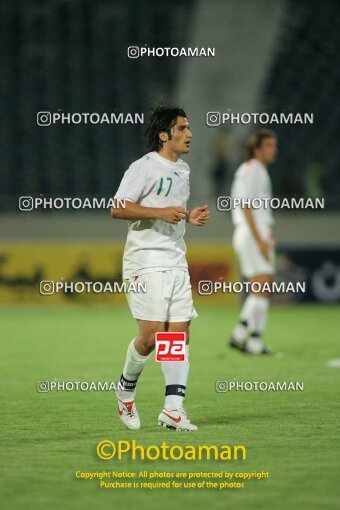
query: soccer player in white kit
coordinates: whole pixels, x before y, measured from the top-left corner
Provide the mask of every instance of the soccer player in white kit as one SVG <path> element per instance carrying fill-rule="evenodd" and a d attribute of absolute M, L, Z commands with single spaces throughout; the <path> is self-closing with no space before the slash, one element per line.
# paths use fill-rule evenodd
<path fill-rule="evenodd" d="M 185 112 L 176 106 L 159 106 L 153 110 L 145 132 L 150 152 L 132 164 L 125 173 L 114 199 L 125 199 L 126 207 L 111 208 L 111 217 L 129 220 L 128 234 L 123 257 L 123 279 L 132 282 L 146 282 L 146 293 L 131 292 L 126 295 L 132 314 L 139 326 L 139 334 L 129 344 L 119 386 L 116 392 L 120 419 L 128 429 L 140 429 L 140 420 L 135 402 L 136 384 L 141 373 L 155 346 L 155 333 L 169 331 L 186 333 L 186 357 L 184 362 L 162 362 L 162 369 L 165 379 L 165 400 L 164 407 L 158 418 L 158 424 L 171 429 L 194 431 L 198 428 L 191 423 L 183 406 L 189 369 L 189 322 L 198 315 L 193 306 L 190 279 L 185 255 L 186 249 L 184 238 L 186 222 L 199 226 L 205 225 L 209 217 L 208 206 L 197 206 L 188 213 L 186 209 L 189 196 L 189 166 L 178 157 L 189 152 L 192 136 Z"/>
<path fill-rule="evenodd" d="M 257 282 L 262 286 L 266 283 L 269 288 L 273 281 L 275 273 L 275 263 L 274 240 L 272 228 L 274 222 L 271 210 L 268 206 L 268 200 L 262 202 L 256 201 L 255 209 L 248 205 L 252 199 L 272 198 L 272 191 L 270 178 L 266 167 L 275 160 L 277 149 L 277 143 L 275 133 L 266 129 L 260 129 L 250 137 L 247 146 L 248 159 L 239 167 L 235 174 L 231 192 L 232 198 L 245 199 L 244 203 L 232 209 L 232 218 L 235 229 L 233 236 L 233 246 L 237 255 L 242 275 L 250 282 Z M 262 338 L 267 318 L 270 293 L 264 289 L 255 293 L 250 292 L 243 305 L 238 324 L 234 328 L 230 341 L 230 346 L 244 352 L 257 355 L 272 353 L 263 343 Z"/>

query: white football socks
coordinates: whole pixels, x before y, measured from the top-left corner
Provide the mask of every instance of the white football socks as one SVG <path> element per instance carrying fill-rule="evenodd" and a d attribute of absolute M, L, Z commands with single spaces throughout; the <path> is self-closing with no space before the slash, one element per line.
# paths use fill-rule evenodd
<path fill-rule="evenodd" d="M 162 369 L 165 379 L 166 391 L 164 408 L 170 411 L 179 409 L 183 406 L 189 370 L 189 346 L 186 344 L 186 357 L 184 362 L 162 362 Z M 145 364 L 152 354 L 144 356 L 138 353 L 134 345 L 134 338 L 128 346 L 126 359 L 118 390 L 118 396 L 123 401 L 128 401 L 134 399 L 136 384 Z"/>
<path fill-rule="evenodd" d="M 249 333 L 249 315 L 251 312 L 251 300 L 249 300 L 251 296 L 248 296 L 244 303 L 241 311 L 239 323 L 235 327 L 232 333 L 233 339 L 237 342 L 243 343 L 246 340 Z"/>
<path fill-rule="evenodd" d="M 124 401 L 125 400 L 130 400 L 134 398 L 136 385 L 139 377 L 143 370 L 145 364 L 152 354 L 152 353 L 146 356 L 139 354 L 134 345 L 135 337 L 130 343 L 127 350 L 126 358 L 124 367 L 122 375 L 120 381 L 118 390 L 119 398 Z"/>
<path fill-rule="evenodd" d="M 240 316 L 240 320 L 233 331 L 232 336 L 236 341 L 241 343 L 245 341 L 248 335 L 250 335 L 247 345 L 247 349 L 250 350 L 253 345 L 262 347 L 262 334 L 264 330 L 267 318 L 269 305 L 269 299 L 252 294 L 250 294 L 245 301 Z"/>
<path fill-rule="evenodd" d="M 251 301 L 250 306 L 250 313 L 248 321 L 250 333 L 259 333 L 261 336 L 266 324 L 269 305 L 269 299 L 251 294 L 248 299 Z"/>
<path fill-rule="evenodd" d="M 162 369 L 165 379 L 166 388 L 164 408 L 169 411 L 179 409 L 183 406 L 189 370 L 189 345 L 186 345 L 186 356 L 184 362 L 162 362 Z"/>
<path fill-rule="evenodd" d="M 267 298 L 257 296 L 252 294 L 247 299 L 251 300 L 250 305 L 250 313 L 248 319 L 248 325 L 250 334 L 250 338 L 247 342 L 247 351 L 252 353 L 257 354 L 261 352 L 263 347 L 262 339 L 262 335 L 264 330 L 267 319 L 269 304 L 269 299 Z"/>

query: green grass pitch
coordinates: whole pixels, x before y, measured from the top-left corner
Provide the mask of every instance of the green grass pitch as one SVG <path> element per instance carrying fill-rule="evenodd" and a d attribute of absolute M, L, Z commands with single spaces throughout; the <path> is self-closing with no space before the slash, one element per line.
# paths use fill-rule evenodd
<path fill-rule="evenodd" d="M 1 507 L 5 510 L 69 510 L 134 508 L 151 510 L 166 509 L 272 509 L 281 510 L 338 508 L 339 495 L 338 438 L 340 369 L 327 366 L 328 359 L 340 358 L 339 310 L 336 306 L 314 306 L 272 307 L 266 334 L 267 343 L 282 354 L 281 358 L 250 358 L 226 348 L 226 340 L 237 317 L 238 309 L 219 306 L 198 306 L 199 318 L 193 321 L 191 332 L 191 366 L 186 403 L 191 420 L 200 427 L 197 433 L 177 433 L 157 427 L 157 417 L 163 405 L 164 383 L 160 367 L 151 359 L 139 382 L 137 400 L 143 428 L 136 432 L 125 430 L 118 419 L 113 395 L 106 392 L 57 392 L 42 394 L 36 393 L 35 384 L 37 380 L 104 381 L 116 380 L 120 375 L 127 344 L 136 333 L 136 327 L 127 307 L 73 307 L 65 308 L 3 307 L 0 312 L 1 330 L 1 452 Z M 270 471 L 269 480 L 249 481 L 244 489 L 212 490 L 128 490 L 100 489 L 97 480 L 85 481 L 75 479 L 75 471 L 120 470 L 139 471 L 144 469 L 162 471 Z M 166 440 L 169 445 L 204 444 L 244 444 L 247 448 L 247 461 L 156 462 L 102 461 L 95 456 L 96 444 L 103 439 L 135 439 L 145 446 Z M 215 381 L 221 379 L 247 381 L 304 381 L 304 392 L 231 392 L 219 394 L 215 392 Z"/>

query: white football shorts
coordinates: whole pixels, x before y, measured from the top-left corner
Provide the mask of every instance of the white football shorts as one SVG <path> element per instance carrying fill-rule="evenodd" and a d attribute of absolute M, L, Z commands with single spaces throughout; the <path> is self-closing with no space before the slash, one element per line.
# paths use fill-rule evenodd
<path fill-rule="evenodd" d="M 145 282 L 146 292 L 132 292 L 126 293 L 127 300 L 132 314 L 135 319 L 164 322 L 187 322 L 197 317 L 197 313 L 193 306 L 190 278 L 188 271 L 177 269 L 166 270 L 148 273 L 133 277 L 129 282 L 139 282 L 141 287 Z"/>
<path fill-rule="evenodd" d="M 237 255 L 242 275 L 248 278 L 260 275 L 270 275 L 275 274 L 275 252 L 274 248 L 271 248 L 270 253 L 270 260 L 265 259 L 260 250 L 253 235 L 248 227 L 243 225 L 240 225 L 235 228 L 232 241 L 233 247 Z M 269 239 L 270 233 L 270 227 L 261 228 L 260 235 L 264 240 Z"/>

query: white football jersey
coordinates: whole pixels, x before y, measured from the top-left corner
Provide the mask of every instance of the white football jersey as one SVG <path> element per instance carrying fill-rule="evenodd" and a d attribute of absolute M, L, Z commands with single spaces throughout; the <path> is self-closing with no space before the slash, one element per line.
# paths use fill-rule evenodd
<path fill-rule="evenodd" d="M 270 178 L 266 169 L 257 159 L 252 159 L 242 164 L 237 170 L 234 177 L 231 192 L 232 198 L 252 199 L 257 198 L 272 198 L 272 188 Z M 254 206 L 252 210 L 256 226 L 261 231 L 266 226 L 272 225 L 274 222 L 272 212 L 269 204 L 265 207 L 265 202 L 261 204 L 255 201 Z M 232 218 L 234 226 L 243 225 L 247 225 L 247 221 L 240 205 L 232 209 Z"/>
<path fill-rule="evenodd" d="M 129 169 L 125 173 L 115 196 L 116 198 L 129 200 L 145 207 L 165 208 L 171 206 L 178 206 L 186 208 L 190 193 L 189 180 L 189 167 L 181 158 L 175 163 L 161 156 L 156 152 L 150 152 L 130 165 Z M 182 220 L 177 224 L 170 224 L 160 220 L 142 219 L 142 220 L 128 220 L 128 231 L 123 260 L 123 278 L 130 278 L 137 275 L 174 268 L 179 269 L 187 269 L 186 250 L 184 239 L 186 220 Z"/>

